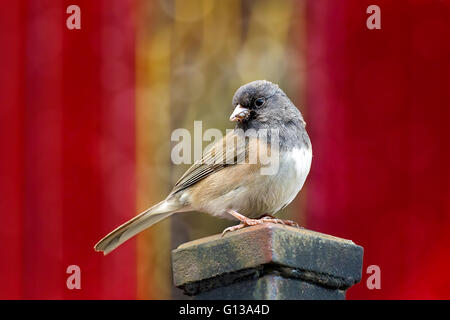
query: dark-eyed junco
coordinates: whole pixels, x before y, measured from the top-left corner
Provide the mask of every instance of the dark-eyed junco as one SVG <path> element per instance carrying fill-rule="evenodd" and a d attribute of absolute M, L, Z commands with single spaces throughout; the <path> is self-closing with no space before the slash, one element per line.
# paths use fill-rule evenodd
<path fill-rule="evenodd" d="M 272 215 L 289 204 L 301 189 L 310 170 L 312 155 L 311 143 L 305 128 L 305 123 L 300 112 L 278 86 L 268 81 L 261 80 L 245 84 L 237 90 L 232 101 L 234 110 L 229 120 L 237 122 L 235 129 L 229 133 L 205 152 L 201 160 L 194 163 L 178 181 L 166 199 L 143 212 L 114 230 L 95 245 L 95 250 L 107 254 L 138 233 L 175 213 L 190 211 L 198 211 L 221 217 L 238 219 L 241 224 L 225 229 L 224 233 L 247 226 L 267 222 L 297 225 L 291 221 L 276 219 Z"/>

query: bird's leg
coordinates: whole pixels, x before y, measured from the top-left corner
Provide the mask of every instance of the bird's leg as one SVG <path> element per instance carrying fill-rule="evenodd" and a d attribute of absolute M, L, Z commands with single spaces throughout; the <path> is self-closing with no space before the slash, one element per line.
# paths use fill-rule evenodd
<path fill-rule="evenodd" d="M 263 214 L 259 219 L 254 219 L 248 218 L 234 210 L 229 209 L 225 211 L 233 216 L 241 222 L 239 225 L 232 226 L 227 228 L 222 232 L 222 236 L 228 232 L 230 232 L 244 228 L 248 226 L 251 226 L 268 222 L 271 223 L 287 225 L 297 227 L 301 227 L 295 222 L 290 220 L 286 220 L 278 219 L 268 214 Z"/>

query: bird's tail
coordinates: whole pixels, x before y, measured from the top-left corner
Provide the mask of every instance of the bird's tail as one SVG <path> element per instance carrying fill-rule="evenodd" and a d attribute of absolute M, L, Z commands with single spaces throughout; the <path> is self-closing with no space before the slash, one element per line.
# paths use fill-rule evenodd
<path fill-rule="evenodd" d="M 166 199 L 143 212 L 115 229 L 98 242 L 93 248 L 97 251 L 103 251 L 104 255 L 106 255 L 115 249 L 129 239 L 154 224 L 168 217 L 177 211 L 180 207 L 175 203 L 170 203 Z"/>

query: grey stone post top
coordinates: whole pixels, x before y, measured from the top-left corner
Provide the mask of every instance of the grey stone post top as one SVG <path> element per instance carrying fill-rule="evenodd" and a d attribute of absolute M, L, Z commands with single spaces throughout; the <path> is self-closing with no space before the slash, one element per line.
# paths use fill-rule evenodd
<path fill-rule="evenodd" d="M 183 244 L 172 252 L 173 276 L 175 286 L 184 290 L 187 295 L 196 295 L 240 282 L 250 280 L 260 279 L 266 276 L 273 276 L 284 281 L 288 278 L 296 283 L 302 282 L 311 285 L 318 286 L 322 289 L 340 291 L 345 299 L 345 290 L 361 280 L 363 248 L 355 244 L 351 241 L 304 229 L 269 223 L 265 223 L 225 234 L 226 236 L 216 235 L 200 239 Z"/>

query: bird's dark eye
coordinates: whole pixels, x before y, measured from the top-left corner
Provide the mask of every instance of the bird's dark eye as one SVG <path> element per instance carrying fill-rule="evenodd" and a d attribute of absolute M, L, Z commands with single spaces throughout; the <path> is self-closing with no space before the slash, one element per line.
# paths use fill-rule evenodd
<path fill-rule="evenodd" d="M 264 104 L 265 100 L 264 98 L 260 98 L 256 99 L 254 103 L 256 107 L 260 107 Z"/>

